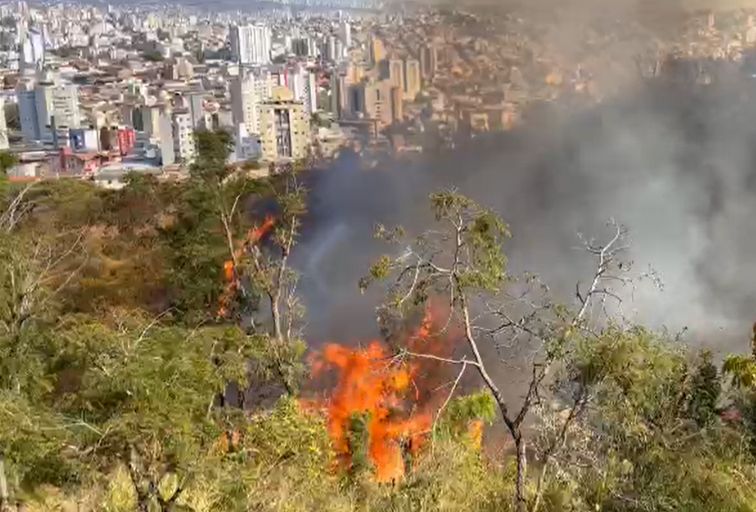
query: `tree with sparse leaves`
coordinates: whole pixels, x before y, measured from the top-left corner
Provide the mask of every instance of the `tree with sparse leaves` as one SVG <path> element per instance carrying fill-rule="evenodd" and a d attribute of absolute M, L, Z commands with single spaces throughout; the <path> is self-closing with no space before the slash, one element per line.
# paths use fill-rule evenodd
<path fill-rule="evenodd" d="M 624 229 L 614 223 L 612 237 L 605 243 L 586 242 L 586 250 L 596 258 L 596 270 L 586 291 L 577 286 L 578 308 L 572 312 L 553 303 L 545 286 L 533 275 L 518 281 L 507 274 L 503 243 L 509 236 L 508 228 L 494 212 L 453 191 L 431 194 L 431 207 L 440 228 L 422 234 L 413 241 L 407 242 L 402 231 L 379 230 L 382 237 L 404 248 L 398 257 L 383 257 L 371 269 L 370 275 L 360 283 L 363 288 L 376 279 L 393 278 L 388 290 L 389 297 L 381 312 L 384 317 L 403 316 L 414 307 L 425 304 L 432 298 L 441 297 L 448 310 L 447 326 L 453 324 L 462 331 L 467 350 L 457 358 L 439 358 L 431 354 L 411 352 L 401 347 L 397 357 L 416 358 L 431 358 L 459 368 L 459 378 L 468 370 L 475 372 L 492 395 L 513 442 L 516 459 L 515 504 L 519 512 L 528 508 L 528 448 L 526 421 L 535 407 L 542 404 L 547 380 L 552 367 L 564 361 L 592 326 L 590 322 L 594 307 L 604 311 L 607 298 L 619 298 L 611 288 L 617 283 L 624 284 L 628 280 L 618 257 L 623 249 Z M 515 364 L 495 356 L 519 349 L 537 354 L 519 369 L 529 378 L 525 393 L 519 405 L 515 405 L 502 393 L 503 385 L 493 370 L 503 364 Z M 570 398 L 564 424 L 569 425 L 584 409 L 589 397 L 587 388 L 578 388 Z M 551 451 L 546 451 L 539 462 L 544 470 L 550 463 Z M 537 509 L 542 485 L 538 485 L 535 500 Z"/>

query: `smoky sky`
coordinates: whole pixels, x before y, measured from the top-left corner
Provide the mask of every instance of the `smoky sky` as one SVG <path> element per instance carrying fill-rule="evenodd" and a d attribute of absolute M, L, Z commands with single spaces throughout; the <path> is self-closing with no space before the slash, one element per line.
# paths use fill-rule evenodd
<path fill-rule="evenodd" d="M 715 347 L 738 348 L 756 314 L 756 251 L 756 172 L 754 152 L 756 145 L 756 82 L 745 76 L 733 82 L 695 90 L 686 85 L 650 84 L 608 104 L 586 109 L 547 108 L 527 120 L 524 128 L 508 134 L 480 139 L 455 152 L 422 158 L 421 162 L 383 161 L 374 169 L 362 170 L 355 156 L 347 156 L 319 174 L 311 185 L 311 219 L 296 257 L 303 274 L 302 288 L 309 311 L 308 333 L 316 340 L 364 337 L 375 333 L 374 311 L 379 295 L 360 296 L 356 283 L 373 258 L 390 249 L 371 239 L 374 223 L 401 224 L 416 232 L 430 225 L 426 196 L 434 190 L 455 187 L 501 214 L 510 225 L 514 236 L 506 245 L 512 273 L 527 270 L 539 273 L 568 304 L 575 281 L 588 279 L 591 262 L 578 247 L 577 232 L 601 236 L 603 222 L 611 216 L 630 227 L 630 256 L 638 270 L 651 266 L 660 274 L 665 288 L 640 287 L 632 303 L 636 321 L 673 330 L 690 327 L 695 342 Z"/>
<path fill-rule="evenodd" d="M 509 133 L 477 138 L 455 151 L 424 155 L 419 161 L 385 160 L 366 170 L 355 155 L 346 155 L 314 177 L 310 186 L 311 215 L 296 254 L 308 316 L 308 335 L 314 343 L 329 339 L 340 341 L 376 335 L 374 310 L 380 299 L 378 291 L 361 297 L 356 284 L 374 258 L 392 249 L 371 238 L 375 223 L 401 224 L 414 233 L 431 226 L 427 197 L 434 190 L 454 187 L 503 216 L 514 235 L 506 244 L 511 273 L 530 271 L 540 274 L 561 301 L 573 305 L 575 281 L 589 279 L 592 261 L 579 247 L 578 232 L 597 237 L 607 234 L 604 223 L 610 216 L 629 227 L 629 257 L 638 271 L 651 267 L 662 277 L 663 289 L 640 285 L 624 311 L 635 322 L 676 332 L 687 326 L 686 340 L 722 351 L 746 349 L 750 323 L 756 320 L 756 79 L 733 65 L 716 71 L 717 80 L 709 86 L 696 86 L 687 81 L 672 83 L 662 80 L 637 85 L 611 101 L 589 106 L 546 105 L 531 111 L 520 128 Z"/>

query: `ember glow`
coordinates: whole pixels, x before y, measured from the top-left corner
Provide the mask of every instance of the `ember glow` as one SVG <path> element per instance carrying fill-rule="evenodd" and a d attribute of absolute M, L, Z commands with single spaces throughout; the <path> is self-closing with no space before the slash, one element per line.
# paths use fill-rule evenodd
<path fill-rule="evenodd" d="M 363 348 L 356 348 L 335 344 L 326 345 L 322 351 L 313 358 L 313 375 L 317 377 L 333 371 L 338 380 L 327 398 L 317 405 L 327 412 L 328 429 L 338 460 L 339 468 L 348 469 L 353 465 L 352 427 L 355 416 L 366 418 L 365 426 L 369 436 L 367 453 L 374 470 L 374 476 L 377 482 L 393 482 L 403 479 L 408 464 L 419 452 L 429 437 L 436 412 L 448 389 L 442 389 L 436 393 L 433 382 L 440 370 L 437 363 L 415 358 L 397 358 L 387 345 L 380 341 L 373 341 Z M 451 343 L 446 336 L 441 340 L 431 336 L 432 317 L 428 313 L 419 328 L 409 335 L 407 342 L 410 349 L 438 354 L 450 351 Z"/>
<path fill-rule="evenodd" d="M 272 230 L 275 225 L 275 217 L 268 215 L 264 220 L 262 224 L 249 230 L 245 238 L 238 248 L 234 251 L 233 258 L 224 262 L 223 270 L 226 286 L 219 301 L 219 308 L 217 314 L 218 318 L 225 318 L 229 312 L 229 306 L 240 286 L 239 279 L 235 266 L 235 261 L 238 261 L 249 248 L 257 244 Z"/>

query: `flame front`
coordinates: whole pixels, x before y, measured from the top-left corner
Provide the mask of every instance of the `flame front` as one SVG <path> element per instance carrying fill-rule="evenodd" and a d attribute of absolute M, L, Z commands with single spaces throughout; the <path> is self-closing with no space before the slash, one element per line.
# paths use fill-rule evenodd
<path fill-rule="evenodd" d="M 350 444 L 350 425 L 355 414 L 366 413 L 368 418 L 366 426 L 369 436 L 368 454 L 375 470 L 375 479 L 380 482 L 389 482 L 402 479 L 405 469 L 404 454 L 416 454 L 430 429 L 433 416 L 428 412 L 407 411 L 411 404 L 411 389 L 416 366 L 411 364 L 392 361 L 388 350 L 381 342 L 373 341 L 364 349 L 355 349 L 333 344 L 326 346 L 316 364 L 316 371 L 334 367 L 339 373 L 338 382 L 326 406 L 328 413 L 328 430 L 340 463 L 347 467 L 353 462 Z"/>
<path fill-rule="evenodd" d="M 327 371 L 334 371 L 338 379 L 328 399 L 322 404 L 328 415 L 328 430 L 341 467 L 348 470 L 354 463 L 350 444 L 351 428 L 356 414 L 365 417 L 368 436 L 367 453 L 374 470 L 375 479 L 379 482 L 391 482 L 403 479 L 407 462 L 415 457 L 426 441 L 432 428 L 433 418 L 443 394 L 434 396 L 435 379 L 442 376 L 436 363 L 430 360 L 398 358 L 382 341 L 371 341 L 364 349 L 332 344 L 327 345 L 313 360 L 313 374 L 317 377 Z M 433 317 L 429 308 L 418 328 L 406 335 L 406 344 L 410 350 L 441 355 L 452 349 L 449 339 L 441 339 L 432 335 Z"/>

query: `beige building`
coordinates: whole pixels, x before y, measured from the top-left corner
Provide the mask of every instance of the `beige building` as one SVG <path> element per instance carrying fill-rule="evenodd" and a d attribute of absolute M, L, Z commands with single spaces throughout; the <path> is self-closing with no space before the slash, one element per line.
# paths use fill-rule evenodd
<path fill-rule="evenodd" d="M 164 64 L 164 77 L 172 80 L 190 80 L 194 75 L 194 67 L 189 60 L 183 57 L 175 58 L 170 62 Z"/>
<path fill-rule="evenodd" d="M 404 116 L 403 111 L 403 92 L 401 88 L 395 87 L 391 87 L 391 103 L 392 123 L 398 123 L 402 121 Z"/>
<path fill-rule="evenodd" d="M 303 102 L 293 100 L 293 93 L 287 88 L 282 86 L 273 88 L 271 100 L 260 103 L 259 110 L 259 118 L 261 151 L 263 160 L 273 162 L 282 162 L 302 159 L 307 156 L 310 143 L 310 129 L 309 118 L 305 111 Z"/>
<path fill-rule="evenodd" d="M 389 126 L 392 122 L 391 90 L 392 86 L 390 80 L 380 80 L 382 81 L 369 82 L 362 85 L 363 89 L 362 93 L 364 96 L 364 108 L 363 113 L 368 118 L 376 120 L 381 127 Z"/>
<path fill-rule="evenodd" d="M 406 100 L 413 101 L 421 90 L 421 73 L 420 62 L 415 59 L 408 59 L 405 63 L 404 97 Z"/>
<path fill-rule="evenodd" d="M 391 59 L 388 63 L 388 78 L 391 83 L 392 87 L 398 87 L 404 90 L 405 86 L 404 64 L 402 60 L 398 59 Z"/>
<path fill-rule="evenodd" d="M 363 66 L 350 62 L 347 66 L 346 73 L 346 77 L 349 84 L 355 84 L 360 82 L 364 78 L 365 74 L 365 70 Z"/>

